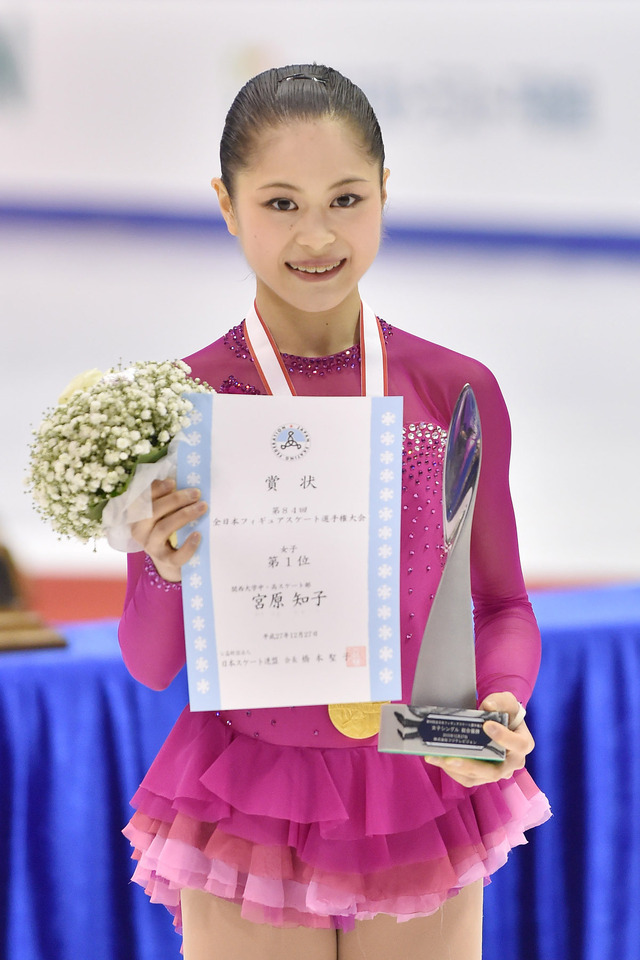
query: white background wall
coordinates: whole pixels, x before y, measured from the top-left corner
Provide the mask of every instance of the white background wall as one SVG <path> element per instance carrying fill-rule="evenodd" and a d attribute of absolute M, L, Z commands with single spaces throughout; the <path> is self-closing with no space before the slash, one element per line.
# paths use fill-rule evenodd
<path fill-rule="evenodd" d="M 640 229 L 640 72 L 636 66 L 640 31 L 640 4 L 634 0 L 371 0 L 233 0 L 48 0 L 40 2 L 0 0 L 0 50 L 5 49 L 0 119 L 0 198 L 97 200 L 210 210 L 208 184 L 223 118 L 235 92 L 250 75 L 274 64 L 315 60 L 336 65 L 367 91 L 380 117 L 396 179 L 391 214 L 404 220 L 444 217 L 462 220 L 604 225 Z"/>
<path fill-rule="evenodd" d="M 233 241 L 216 232 L 59 224 L 2 218 L 2 207 L 74 207 L 206 214 L 214 210 L 209 178 L 217 171 L 217 144 L 224 113 L 239 84 L 263 67 L 296 59 L 332 62 L 364 87 L 380 114 L 392 174 L 388 223 L 568 231 L 640 236 L 640 70 L 640 3 L 606 0 L 473 0 L 324 1 L 290 0 L 277 3 L 151 0 L 0 3 L 0 409 L 2 437 L 0 527 L 22 565 L 29 570 L 74 569 L 89 573 L 121 568 L 121 556 L 59 542 L 40 524 L 20 486 L 30 428 L 76 372 L 134 358 L 184 356 L 238 322 L 252 294 L 252 281 Z M 363 284 L 363 294 L 386 320 L 484 360 L 499 377 L 512 414 L 515 438 L 512 476 L 525 570 L 530 578 L 638 577 L 640 513 L 635 489 L 640 463 L 635 427 L 639 349 L 640 257 L 389 244 Z"/>

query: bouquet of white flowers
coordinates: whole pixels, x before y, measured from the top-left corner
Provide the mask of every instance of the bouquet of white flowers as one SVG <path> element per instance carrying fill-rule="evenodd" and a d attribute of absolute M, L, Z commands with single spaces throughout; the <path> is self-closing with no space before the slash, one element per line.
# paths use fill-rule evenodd
<path fill-rule="evenodd" d="M 27 484 L 33 494 L 37 510 L 59 534 L 86 542 L 104 535 L 103 515 L 106 507 L 128 490 L 139 465 L 154 463 L 165 457 L 171 442 L 188 423 L 193 405 L 185 394 L 189 392 L 208 392 L 211 388 L 200 381 L 189 378 L 190 368 L 183 362 L 150 362 L 139 362 L 124 370 L 112 369 L 104 374 L 94 369 L 72 381 L 61 396 L 57 407 L 48 413 L 38 429 L 31 447 Z M 152 476 L 144 484 L 150 488 Z"/>

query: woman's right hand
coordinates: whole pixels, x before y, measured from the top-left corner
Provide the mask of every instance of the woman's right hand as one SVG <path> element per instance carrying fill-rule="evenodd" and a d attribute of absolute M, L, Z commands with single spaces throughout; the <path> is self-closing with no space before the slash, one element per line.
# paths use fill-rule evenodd
<path fill-rule="evenodd" d="M 176 582 L 181 581 L 181 567 L 193 556 L 202 536 L 197 532 L 191 533 L 180 548 L 176 549 L 170 544 L 170 536 L 201 516 L 207 511 L 207 504 L 200 500 L 201 492 L 193 488 L 177 490 L 175 481 L 170 478 L 161 481 L 155 480 L 151 486 L 153 517 L 132 524 L 131 532 L 133 537 L 151 558 L 159 575 L 167 581 Z"/>

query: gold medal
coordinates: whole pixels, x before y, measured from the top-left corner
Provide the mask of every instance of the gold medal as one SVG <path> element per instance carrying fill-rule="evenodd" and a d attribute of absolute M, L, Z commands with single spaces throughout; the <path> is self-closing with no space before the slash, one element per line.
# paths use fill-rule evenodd
<path fill-rule="evenodd" d="M 345 703 L 328 705 L 328 711 L 331 722 L 343 735 L 353 739 L 365 739 L 371 737 L 379 732 L 381 708 L 382 703 L 387 701 L 368 703 Z"/>

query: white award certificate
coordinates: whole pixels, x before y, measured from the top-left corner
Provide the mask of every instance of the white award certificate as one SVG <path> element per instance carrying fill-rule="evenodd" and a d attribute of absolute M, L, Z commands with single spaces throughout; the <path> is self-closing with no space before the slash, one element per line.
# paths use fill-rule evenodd
<path fill-rule="evenodd" d="M 190 707 L 196 711 L 390 700 L 401 698 L 399 623 L 399 549 L 402 454 L 402 397 L 298 397 L 193 394 L 195 409 L 178 454 L 178 486 L 200 486 L 209 512 L 184 532 L 184 538 L 195 526 L 203 536 L 197 552 L 183 569 L 183 600 Z"/>

